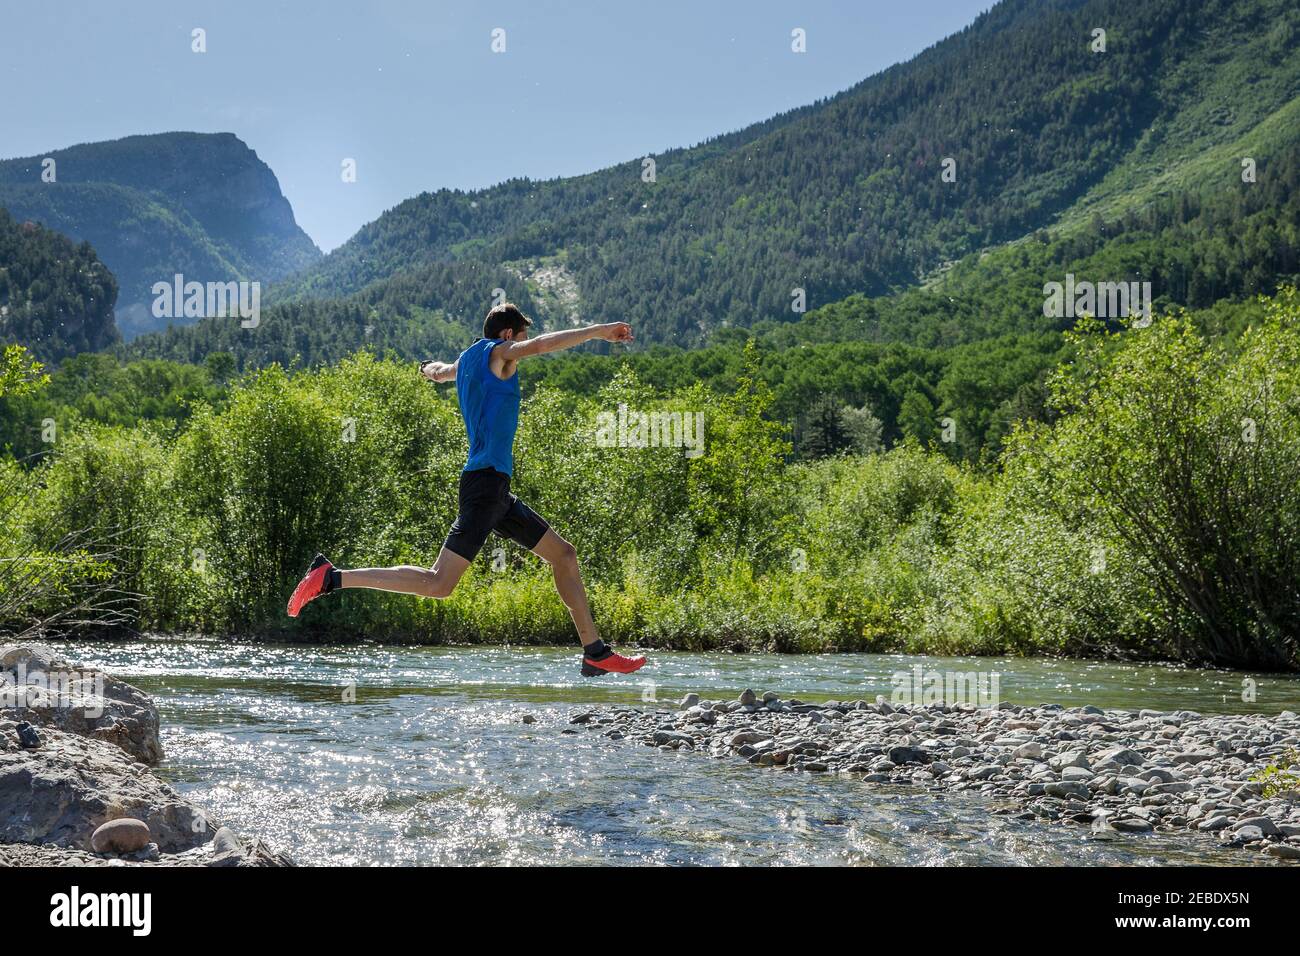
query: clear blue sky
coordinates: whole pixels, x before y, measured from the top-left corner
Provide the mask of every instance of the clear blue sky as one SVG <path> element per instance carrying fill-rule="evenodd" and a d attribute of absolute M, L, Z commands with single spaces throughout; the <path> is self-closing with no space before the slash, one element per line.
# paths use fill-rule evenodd
<path fill-rule="evenodd" d="M 384 210 L 426 189 L 484 187 L 514 176 L 542 178 L 581 173 L 675 146 L 689 145 L 844 89 L 969 24 L 992 0 L 843 1 L 691 0 L 489 0 L 478 2 L 423 0 L 218 0 L 66 0 L 56 3 L 8 3 L 0 21 L 0 71 L 7 73 L 0 103 L 0 157 L 26 156 L 77 143 L 174 130 L 234 132 L 273 168 L 300 224 L 324 250 L 335 247 Z M 342 183 L 339 166 L 345 156 L 357 160 L 357 183 Z M 791 29 L 806 29 L 808 53 L 791 53 Z M 208 52 L 189 50 L 193 27 L 206 29 Z M 506 53 L 491 52 L 491 30 L 506 30 Z"/>

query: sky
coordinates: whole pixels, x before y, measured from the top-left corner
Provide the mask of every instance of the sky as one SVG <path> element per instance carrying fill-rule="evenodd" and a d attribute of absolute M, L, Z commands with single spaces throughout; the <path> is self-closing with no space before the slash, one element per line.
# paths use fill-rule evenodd
<path fill-rule="evenodd" d="M 843 0 L 571 0 L 448 2 L 431 0 L 65 0 L 58 3 L 5 3 L 0 16 L 0 73 L 6 74 L 0 104 L 0 158 L 28 156 L 79 143 L 166 131 L 233 132 L 272 168 L 303 229 L 327 252 L 385 210 L 424 190 L 483 188 L 513 177 L 547 178 L 584 173 L 674 147 L 688 146 L 840 91 L 963 28 L 993 0 Z M 792 52 L 792 30 L 804 30 L 806 53 Z M 206 53 L 192 51 L 194 29 L 205 30 Z M 344 182 L 343 160 L 355 160 L 355 182 Z M 492 51 L 494 30 L 504 30 L 504 52 Z"/>

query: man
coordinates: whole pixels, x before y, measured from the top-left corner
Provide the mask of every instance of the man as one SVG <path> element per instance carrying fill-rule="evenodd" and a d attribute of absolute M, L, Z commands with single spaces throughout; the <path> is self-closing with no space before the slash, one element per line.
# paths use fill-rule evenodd
<path fill-rule="evenodd" d="M 555 587 L 570 613 L 583 646 L 582 674 L 632 673 L 645 664 L 645 658 L 620 656 L 601 640 L 593 621 L 574 548 L 509 490 L 520 398 L 517 365 L 522 358 L 566 349 L 597 338 L 616 343 L 633 341 L 630 325 L 619 322 L 547 333 L 529 339 L 530 321 L 515 305 L 506 303 L 489 310 L 483 326 L 483 336 L 461 354 L 453 364 L 431 361 L 420 364 L 421 375 L 434 382 L 455 381 L 459 405 L 469 438 L 469 456 L 459 481 L 459 513 L 432 569 L 410 566 L 345 570 L 336 568 L 319 553 L 289 599 L 288 614 L 295 617 L 309 601 L 341 588 L 366 588 L 438 598 L 448 598 L 492 530 L 526 547 L 552 566 Z"/>

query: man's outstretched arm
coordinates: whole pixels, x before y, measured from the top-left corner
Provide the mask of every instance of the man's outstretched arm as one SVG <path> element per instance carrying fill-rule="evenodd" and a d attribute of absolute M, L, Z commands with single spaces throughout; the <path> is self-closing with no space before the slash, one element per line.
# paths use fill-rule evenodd
<path fill-rule="evenodd" d="M 518 342 L 509 341 L 497 347 L 496 351 L 504 361 L 516 361 L 520 358 L 563 350 L 597 339 L 612 342 L 632 342 L 633 336 L 630 325 L 623 322 L 614 322 L 546 333 Z"/>
<path fill-rule="evenodd" d="M 457 367 L 457 362 L 447 363 L 431 360 L 420 363 L 420 372 L 423 377 L 431 381 L 438 383 L 454 381 L 456 377 Z"/>

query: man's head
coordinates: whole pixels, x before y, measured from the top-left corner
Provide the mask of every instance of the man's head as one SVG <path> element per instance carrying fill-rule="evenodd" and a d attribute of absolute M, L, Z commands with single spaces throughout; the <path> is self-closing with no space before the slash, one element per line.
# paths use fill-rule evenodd
<path fill-rule="evenodd" d="M 511 303 L 504 303 L 493 308 L 488 312 L 483 325 L 483 337 L 487 339 L 506 339 L 519 341 L 527 337 L 526 329 L 532 324 L 518 307 Z"/>

